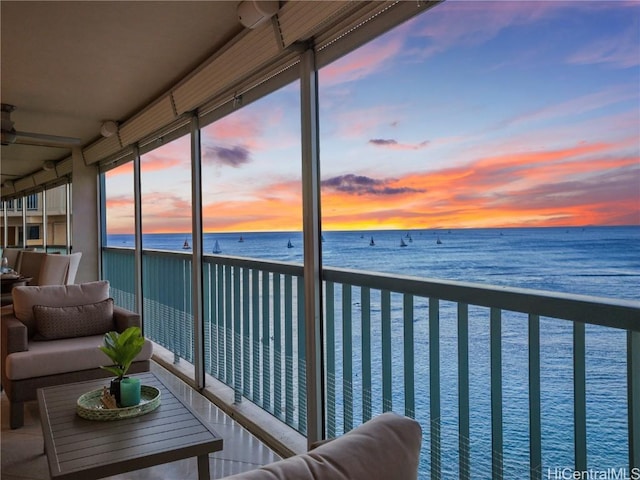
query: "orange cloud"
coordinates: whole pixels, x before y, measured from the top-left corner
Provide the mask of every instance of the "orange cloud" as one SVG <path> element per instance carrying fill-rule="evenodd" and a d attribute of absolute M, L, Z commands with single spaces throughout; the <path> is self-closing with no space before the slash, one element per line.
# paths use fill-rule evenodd
<path fill-rule="evenodd" d="M 627 138 L 618 144 L 584 142 L 564 149 L 522 152 L 483 157 L 463 165 L 431 171 L 416 172 L 394 178 L 378 178 L 352 174 L 323 179 L 321 194 L 323 228 L 328 230 L 548 226 L 640 224 L 640 158 L 638 153 L 624 156 L 616 153 L 629 142 Z M 231 232 L 256 231 L 299 231 L 302 227 L 302 200 L 300 179 L 293 179 L 246 192 L 242 199 L 232 199 L 205 192 L 203 219 L 205 231 Z M 179 197 L 160 193 L 144 197 L 143 213 L 145 233 L 158 232 L 185 232 L 191 229 L 190 204 Z M 126 207 L 131 197 L 109 198 L 108 209 Z"/>

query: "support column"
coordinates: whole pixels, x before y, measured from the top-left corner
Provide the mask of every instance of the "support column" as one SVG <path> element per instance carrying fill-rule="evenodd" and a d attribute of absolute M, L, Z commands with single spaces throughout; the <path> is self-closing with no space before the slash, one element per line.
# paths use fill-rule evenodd
<path fill-rule="evenodd" d="M 82 252 L 82 258 L 77 274 L 76 283 L 82 283 L 97 280 L 99 272 L 100 252 L 99 253 L 100 244 L 98 218 L 99 214 L 98 193 L 99 182 L 97 172 L 97 167 L 93 165 L 86 165 L 80 147 L 72 147 L 73 172 L 72 203 L 72 208 L 71 235 L 71 248 L 73 252 Z"/>
<path fill-rule="evenodd" d="M 320 190 L 318 80 L 316 65 L 315 52 L 311 44 L 301 55 L 300 67 L 302 170 L 303 217 L 305 310 L 306 350 L 307 420 L 307 440 L 309 446 L 314 442 L 324 438 L 325 421 L 324 404 L 323 331 L 322 287 Z"/>
<path fill-rule="evenodd" d="M 191 156 L 192 188 L 192 288 L 192 310 L 194 326 L 194 349 L 195 383 L 198 389 L 202 390 L 205 386 L 204 357 L 204 331 L 203 308 L 203 286 L 202 263 L 203 258 L 202 215 L 202 185 L 201 162 L 201 145 L 199 119 L 195 113 L 191 118 Z"/>
<path fill-rule="evenodd" d="M 144 303 L 143 290 L 142 228 L 141 193 L 141 174 L 140 155 L 138 145 L 133 145 L 133 160 L 134 182 L 133 188 L 134 196 L 134 212 L 135 220 L 134 224 L 135 232 L 134 242 L 135 246 L 134 257 L 135 293 L 135 310 L 143 319 L 142 323 L 144 332 L 144 324 L 143 307 Z"/>

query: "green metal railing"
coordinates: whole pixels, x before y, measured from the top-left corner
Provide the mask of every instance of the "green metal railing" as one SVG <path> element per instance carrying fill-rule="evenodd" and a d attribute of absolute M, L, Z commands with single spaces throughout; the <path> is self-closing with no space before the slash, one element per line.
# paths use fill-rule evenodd
<path fill-rule="evenodd" d="M 628 449 L 627 464 L 610 467 L 637 467 L 640 460 L 640 302 L 625 301 L 330 268 L 323 269 L 326 392 L 325 404 L 327 436 L 339 435 L 383 411 L 393 410 L 418 419 L 423 426 L 421 478 L 508 478 L 525 474 L 541 480 L 544 469 L 567 463 L 581 472 L 612 452 L 590 452 L 591 438 L 598 435 L 598 420 L 589 417 L 590 402 L 618 401 L 627 411 L 617 412 L 617 443 Z M 205 371 L 233 388 L 238 402 L 245 397 L 304 434 L 306 430 L 303 270 L 301 265 L 223 256 L 204 258 Z M 179 253 L 145 251 L 143 256 L 144 334 L 182 358 L 193 361 L 193 325 L 190 302 L 191 256 Z M 133 251 L 108 248 L 103 253 L 104 277 L 110 280 L 115 302 L 129 308 L 133 305 Z M 590 355 L 611 355 L 608 364 L 620 392 L 599 393 L 592 387 Z M 552 389 L 562 390 L 569 401 L 557 415 Z M 518 404 L 528 415 L 515 414 L 513 406 Z M 608 336 L 606 347 L 599 344 L 602 331 Z M 557 444 L 553 435 L 574 440 Z"/>

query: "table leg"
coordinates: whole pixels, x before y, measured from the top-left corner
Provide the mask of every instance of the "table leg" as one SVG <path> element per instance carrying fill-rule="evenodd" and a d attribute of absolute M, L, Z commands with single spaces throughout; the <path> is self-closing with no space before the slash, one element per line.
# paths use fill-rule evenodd
<path fill-rule="evenodd" d="M 208 454 L 203 455 L 199 455 L 197 458 L 198 466 L 198 480 L 210 480 L 210 472 Z"/>

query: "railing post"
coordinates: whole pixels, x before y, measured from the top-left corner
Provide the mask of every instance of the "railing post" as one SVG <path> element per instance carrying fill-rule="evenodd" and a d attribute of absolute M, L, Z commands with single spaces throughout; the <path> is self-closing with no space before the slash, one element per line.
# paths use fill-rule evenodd
<path fill-rule="evenodd" d="M 271 364 L 270 360 L 271 356 L 270 339 L 270 304 L 269 300 L 270 296 L 270 274 L 267 270 L 261 272 L 262 287 L 261 291 L 262 311 L 262 400 L 261 405 L 266 411 L 271 411 L 271 395 L 272 391 L 271 386 Z"/>
<path fill-rule="evenodd" d="M 362 416 L 364 422 L 372 418 L 372 368 L 371 363 L 372 359 L 371 350 L 371 293 L 370 288 L 361 287 L 361 311 L 362 317 L 361 321 L 362 363 L 362 378 L 363 400 L 363 407 Z"/>
<path fill-rule="evenodd" d="M 310 44 L 300 57 L 301 126 L 303 219 L 305 299 L 306 366 L 307 392 L 307 439 L 309 447 L 313 442 L 324 438 L 325 424 L 324 392 L 322 352 L 323 342 L 322 283 L 320 192 L 319 131 L 318 92 L 318 80 L 314 47 Z"/>
<path fill-rule="evenodd" d="M 491 308 L 490 321 L 490 349 L 491 381 L 491 401 L 492 447 L 492 480 L 500 480 L 503 478 L 503 423 L 502 400 L 502 353 L 501 322 L 501 310 L 497 308 Z"/>
<path fill-rule="evenodd" d="M 529 396 L 530 464 L 530 476 L 531 480 L 541 480 L 542 476 L 541 441 L 541 415 L 540 372 L 540 333 L 539 316 L 530 314 L 528 319 L 529 321 Z"/>
<path fill-rule="evenodd" d="M 242 357 L 242 390 L 245 397 L 250 398 L 250 374 L 251 370 L 250 365 L 250 354 L 251 350 L 250 337 L 250 310 L 249 306 L 250 300 L 250 273 L 248 268 L 242 268 L 242 340 L 243 338 L 242 347 L 243 354 Z"/>
<path fill-rule="evenodd" d="M 441 478 L 442 471 L 441 438 L 441 406 L 440 383 L 440 344 L 439 340 L 440 336 L 440 303 L 438 298 L 429 297 L 429 354 L 430 408 L 430 431 L 431 453 L 431 479 L 438 480 Z"/>
<path fill-rule="evenodd" d="M 239 266 L 234 266 L 232 271 L 233 279 L 232 295 L 233 309 L 233 322 L 229 324 L 233 332 L 233 379 L 234 403 L 239 404 L 242 400 L 242 374 L 241 351 L 242 347 L 241 334 L 241 274 Z"/>
<path fill-rule="evenodd" d="M 285 374 L 285 422 L 291 426 L 294 422 L 293 360 L 293 312 L 292 308 L 293 290 L 292 275 L 285 275 L 284 282 L 284 322 L 285 328 L 284 332 L 285 340 L 284 352 Z"/>
<path fill-rule="evenodd" d="M 353 356 L 352 314 L 352 289 L 351 285 L 342 285 L 342 292 L 342 360 L 343 364 L 342 369 L 342 384 L 344 424 L 343 431 L 348 433 L 353 427 L 353 370 L 352 366 Z"/>
<path fill-rule="evenodd" d="M 629 462 L 630 470 L 635 469 L 640 469 L 640 332 L 628 330 L 627 335 L 627 374 L 628 410 Z"/>
<path fill-rule="evenodd" d="M 414 346 L 414 330 L 413 326 L 414 318 L 414 312 L 413 295 L 405 294 L 403 298 L 404 348 L 404 378 L 405 400 L 405 415 L 415 419 L 416 414 L 415 407 L 415 369 Z"/>
<path fill-rule="evenodd" d="M 586 445 L 587 441 L 586 414 L 586 376 L 585 355 L 586 351 L 585 346 L 585 324 L 581 322 L 574 322 L 573 327 L 573 338 L 574 394 L 574 432 L 575 454 L 575 470 L 579 472 L 587 471 L 587 449 Z"/>
<path fill-rule="evenodd" d="M 469 343 L 468 320 L 468 304 L 464 303 L 458 303 L 458 374 L 459 418 L 459 476 L 460 480 L 469 480 L 471 477 L 470 454 L 470 409 L 469 376 Z"/>
<path fill-rule="evenodd" d="M 336 369 L 335 346 L 335 286 L 333 282 L 326 281 L 326 288 L 325 297 L 327 302 L 326 309 L 326 329 L 325 333 L 326 341 L 326 396 L 327 394 L 326 407 L 327 412 L 326 421 L 326 434 L 330 437 L 336 436 L 336 382 L 335 373 Z"/>
<path fill-rule="evenodd" d="M 389 290 L 381 290 L 381 336 L 382 358 L 382 412 L 393 411 L 393 401 L 392 390 L 393 386 L 392 377 L 392 339 L 391 316 L 391 294 Z"/>

